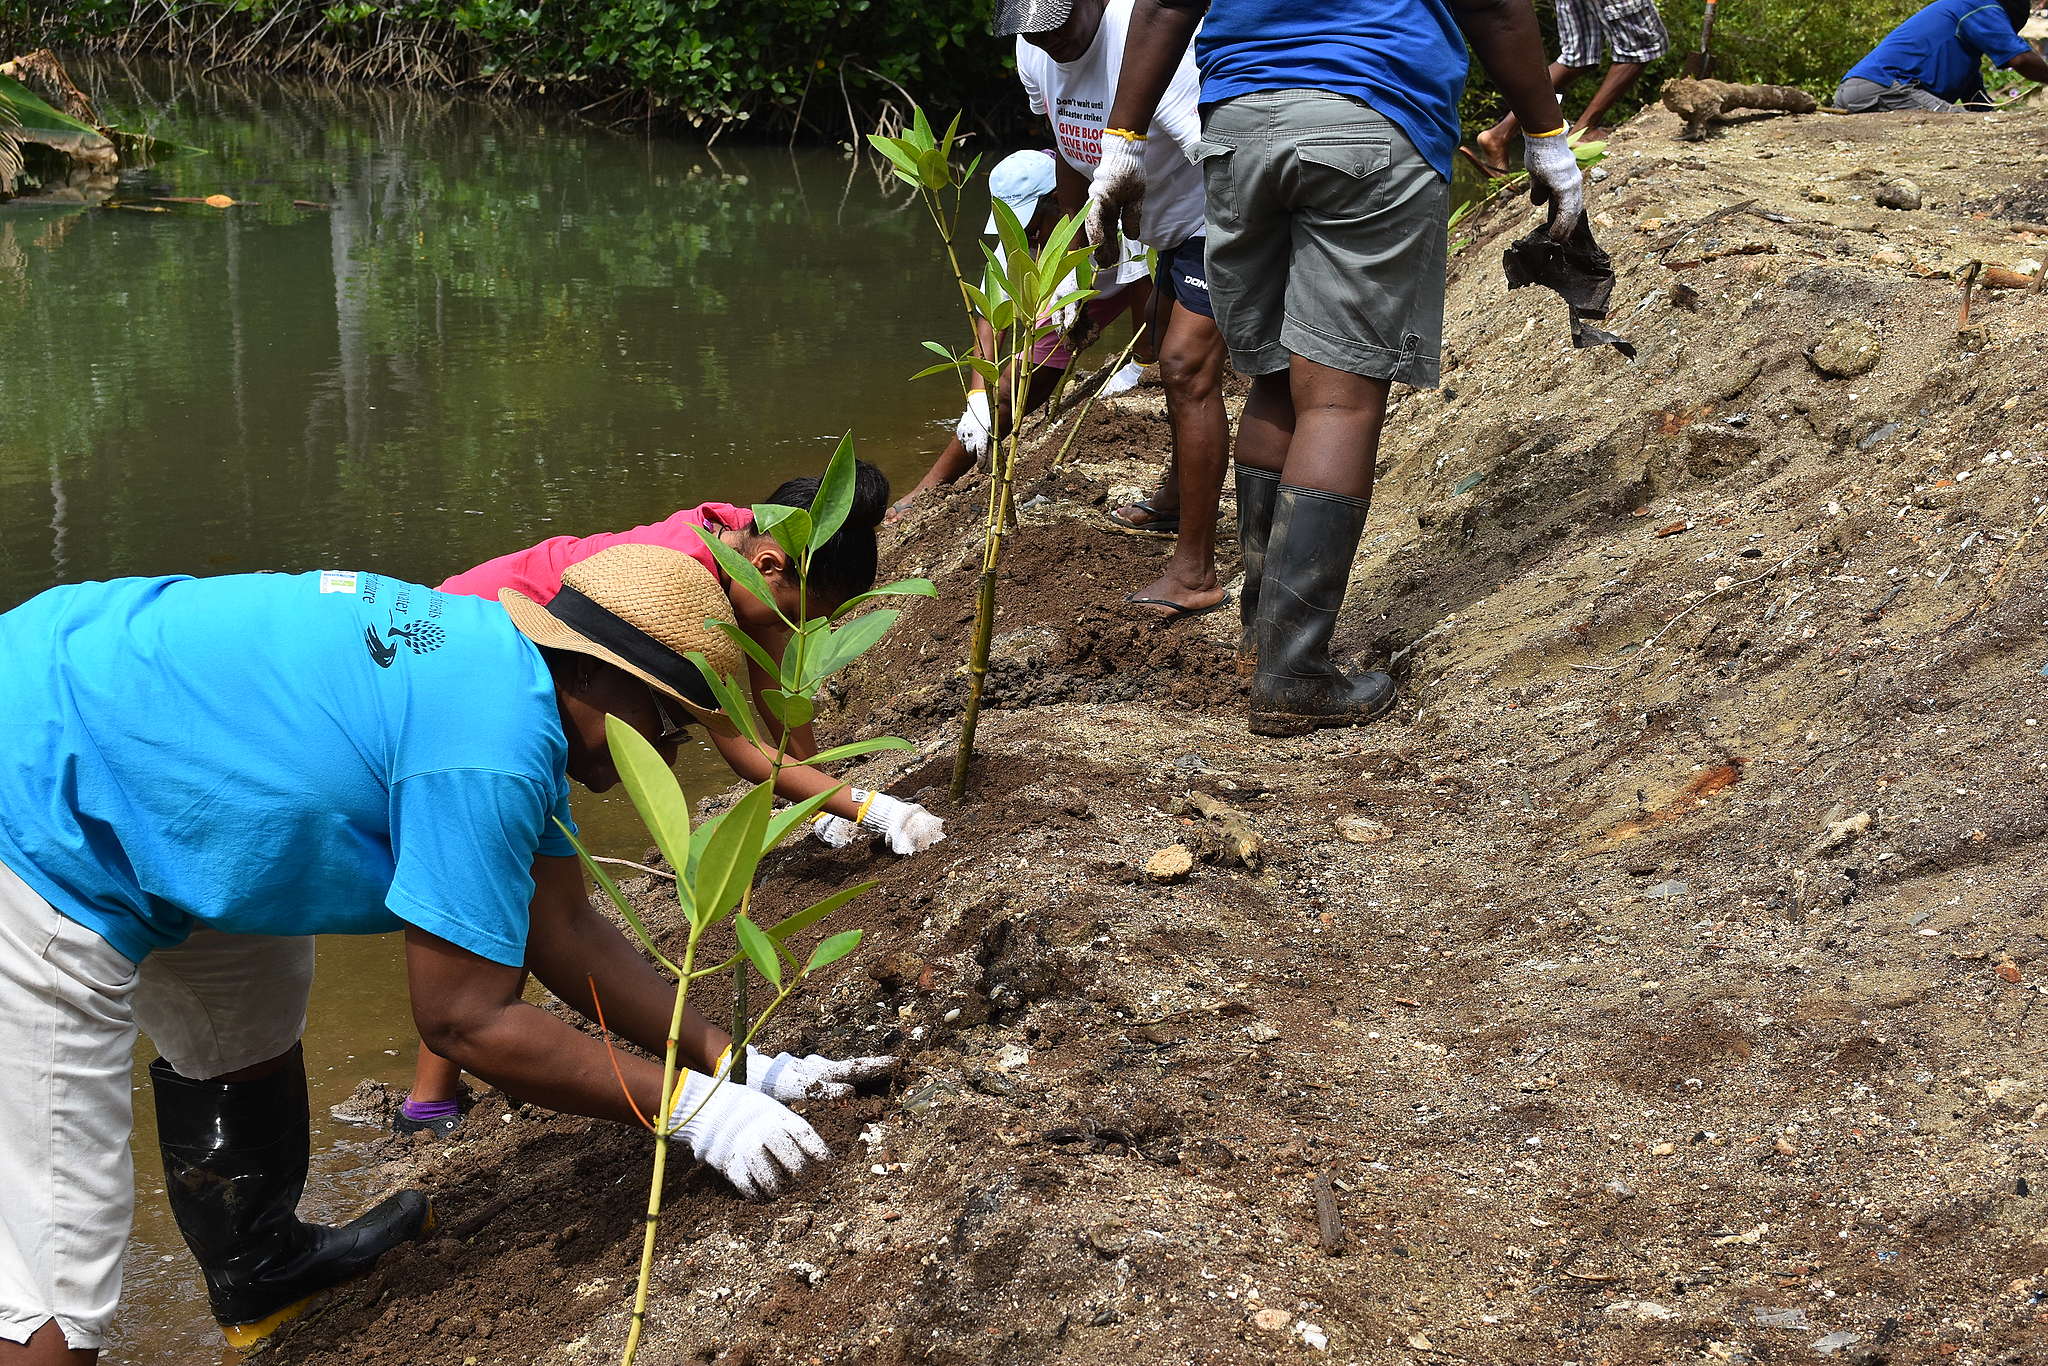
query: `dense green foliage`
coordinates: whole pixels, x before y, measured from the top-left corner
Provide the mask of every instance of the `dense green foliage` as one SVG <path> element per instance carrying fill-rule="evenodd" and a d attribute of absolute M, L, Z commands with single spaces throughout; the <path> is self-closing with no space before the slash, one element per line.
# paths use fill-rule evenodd
<path fill-rule="evenodd" d="M 660 110 L 712 129 L 745 128 L 847 137 L 850 101 L 858 124 L 889 103 L 902 112 L 905 92 L 928 107 L 965 110 L 967 124 L 1021 134 L 1029 117 L 1013 81 L 1008 45 L 986 33 L 993 0 L 487 0 L 0 0 L 0 30 L 20 39 L 110 43 L 226 59 L 309 65 L 352 74 L 445 83 L 487 82 L 572 98 L 618 117 Z M 1823 95 L 1886 30 L 1917 8 L 1920 0 L 1869 0 L 1857 5 L 1816 5 L 1807 0 L 1722 0 L 1714 34 L 1716 77 L 1797 85 Z M 1617 123 L 1651 100 L 1697 46 L 1703 0 L 1668 0 L 1661 7 L 1673 40 L 1672 53 L 1652 66 L 1612 119 Z M 1502 111 L 1498 92 L 1475 70 L 1462 108 L 1468 130 L 1490 123 Z M 1549 51 L 1555 53 L 1554 0 L 1537 0 Z M 1576 109 L 1592 93 L 1590 79 L 1566 93 L 1567 109 Z"/>
<path fill-rule="evenodd" d="M 1716 79 L 1800 86 L 1826 99 L 1846 71 L 1898 22 L 1921 8 L 1926 0 L 1864 0 L 1854 5 L 1819 5 L 1807 0 L 1720 0 L 1712 36 L 1713 75 Z M 1686 58 L 1698 49 L 1703 11 L 1702 0 L 1660 0 L 1659 9 L 1673 40 L 1670 53 L 1652 65 L 1607 121 L 1612 128 L 1655 99 L 1665 82 L 1682 74 Z M 1468 132 L 1492 123 L 1505 111 L 1498 93 L 1475 65 L 1462 110 Z M 1592 96 L 1597 77 L 1587 77 L 1564 93 L 1568 119 Z M 1548 55 L 1557 54 L 1553 0 L 1537 0 Z"/>
<path fill-rule="evenodd" d="M 659 110 L 711 128 L 752 126 L 845 136 L 849 100 L 868 117 L 901 89 L 963 109 L 1004 108 L 1009 76 L 1004 44 L 989 37 L 987 0 L 923 0 L 911 6 L 885 0 L 0 0 L 0 26 L 22 40 L 109 44 L 223 60 L 297 65 L 357 76 L 367 74 L 445 84 L 488 82 L 592 102 L 618 101 L 618 115 Z"/>

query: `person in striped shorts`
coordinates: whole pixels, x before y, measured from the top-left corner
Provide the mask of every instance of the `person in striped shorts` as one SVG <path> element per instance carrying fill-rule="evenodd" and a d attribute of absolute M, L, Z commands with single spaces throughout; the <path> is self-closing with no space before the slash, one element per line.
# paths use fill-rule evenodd
<path fill-rule="evenodd" d="M 1597 68 L 1603 46 L 1611 52 L 1612 63 L 1594 94 L 1568 133 L 1574 139 L 1596 131 L 1605 115 L 1640 76 L 1645 67 L 1667 53 L 1671 42 L 1654 0 L 1557 0 L 1556 14 L 1560 48 L 1558 59 L 1549 68 L 1554 88 L 1560 92 Z M 1519 126 L 1511 112 L 1498 123 L 1475 137 L 1477 165 L 1492 176 L 1509 174 L 1507 149 Z"/>

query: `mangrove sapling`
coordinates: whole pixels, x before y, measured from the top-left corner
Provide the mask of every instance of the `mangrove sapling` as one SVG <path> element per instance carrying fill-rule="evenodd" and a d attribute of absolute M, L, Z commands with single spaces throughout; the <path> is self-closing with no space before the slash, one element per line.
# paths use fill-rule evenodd
<path fill-rule="evenodd" d="M 841 441 L 808 509 L 761 503 L 753 508 L 755 528 L 775 539 L 798 567 L 798 607 L 793 617 L 782 612 L 772 588 L 757 567 L 715 536 L 698 532 L 726 575 L 780 615 L 789 636 L 780 660 L 730 623 L 717 623 L 775 685 L 760 692 L 776 724 L 770 778 L 749 788 L 731 808 L 692 827 L 689 799 L 650 741 L 614 717 L 607 720 L 607 738 L 624 787 L 673 873 L 685 938 L 679 960 L 664 953 L 643 919 L 600 865 L 577 843 L 583 864 L 658 966 L 677 980 L 656 1114 L 642 1117 L 656 1135 L 641 1261 L 622 1366 L 632 1366 L 644 1325 L 671 1133 L 696 1116 L 673 1114 L 683 1088 L 677 1040 L 692 983 L 717 973 L 757 971 L 770 991 L 758 1013 L 735 1017 L 728 1067 L 718 1070 L 706 1099 L 729 1081 L 745 1082 L 739 1068 L 756 1033 L 807 979 L 851 952 L 861 940 L 860 930 L 830 935 L 799 959 L 790 941 L 873 886 L 871 881 L 843 888 L 765 929 L 750 916 L 756 876 L 762 857 L 821 810 L 837 787 L 774 812 L 774 781 L 789 761 L 788 736 L 812 719 L 821 685 L 877 644 L 901 615 L 893 608 L 851 614 L 884 595 L 936 595 L 928 580 L 906 579 L 857 595 L 827 617 L 811 618 L 806 588 L 813 552 L 840 530 L 851 507 L 855 478 L 851 435 Z M 688 656 L 705 677 L 725 719 L 745 738 L 767 750 L 740 682 L 719 675 L 700 652 Z M 910 745 L 894 737 L 875 737 L 833 747 L 803 761 L 821 766 Z M 698 966 L 708 932 L 730 920 L 737 948 L 720 962 Z"/>
<path fill-rule="evenodd" d="M 949 793 L 957 803 L 964 795 L 985 684 L 995 612 L 995 580 L 1005 530 L 1010 523 L 1023 400 L 1037 365 L 1032 359 L 1033 344 L 1064 328 L 1094 294 L 1092 248 L 1072 246 L 1083 226 L 1080 214 L 1061 219 L 1040 249 L 1034 250 L 1022 222 L 1001 198 L 991 202 L 999 245 L 982 247 L 987 265 L 981 288 L 969 283 L 961 269 L 954 241 L 963 187 L 978 164 L 978 158 L 961 172 L 950 161 L 959 123 L 957 115 L 944 138 L 935 138 L 921 109 L 914 109 L 912 126 L 902 138 L 870 133 L 868 141 L 890 161 L 898 177 L 917 189 L 941 235 L 973 333 L 977 318 L 987 322 L 994 336 L 993 355 L 980 355 L 973 347 L 958 353 L 933 340 L 922 344 L 943 360 L 911 378 L 953 372 L 966 390 L 973 374 L 998 391 L 1007 375 L 1013 415 L 1005 438 L 992 444 L 982 572 L 968 663 L 969 690 Z"/>

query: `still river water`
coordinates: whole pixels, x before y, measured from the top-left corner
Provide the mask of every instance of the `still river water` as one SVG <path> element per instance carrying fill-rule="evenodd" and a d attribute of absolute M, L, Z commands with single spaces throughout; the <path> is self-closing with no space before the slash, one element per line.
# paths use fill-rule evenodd
<path fill-rule="evenodd" d="M 732 150 L 580 129 L 520 108 L 429 94 L 214 77 L 174 68 L 78 64 L 72 70 L 108 120 L 206 150 L 122 177 L 121 201 L 226 193 L 247 207 L 0 211 L 0 611 L 55 583 L 126 575 L 363 567 L 426 583 L 546 536 L 630 527 L 707 499 L 751 503 L 788 475 L 817 471 L 844 430 L 904 489 L 934 452 L 949 405 L 941 381 L 903 382 L 927 360 L 917 343 L 957 331 L 929 222 L 832 151 Z M 325 1113 L 365 1076 L 403 1081 L 413 1045 L 396 936 L 323 941 L 307 1049 L 316 1137 L 309 1215 L 352 1214 L 366 1195 L 351 1179 L 353 1132 Z M 108 1363 L 212 1360 L 220 1352 L 197 1275 L 163 1206 L 142 1044 L 137 1062 L 137 1214 L 124 1310 Z M 577 815 L 601 848 L 633 858 L 644 845 L 628 807 L 578 792 Z M 678 764 L 694 793 L 726 785 L 707 751 Z"/>

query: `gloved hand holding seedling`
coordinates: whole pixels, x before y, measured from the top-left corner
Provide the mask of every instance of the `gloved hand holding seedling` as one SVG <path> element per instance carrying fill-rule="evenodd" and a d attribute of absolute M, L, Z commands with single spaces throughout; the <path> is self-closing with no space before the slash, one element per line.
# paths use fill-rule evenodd
<path fill-rule="evenodd" d="M 830 1160 L 832 1153 L 810 1124 L 764 1091 L 722 1082 L 693 1071 L 683 1073 L 682 1084 L 668 1118 L 669 1134 L 682 1140 L 699 1160 L 719 1171 L 745 1197 L 761 1200 L 775 1195 L 785 1183 L 800 1177 L 813 1163 Z"/>

